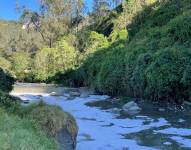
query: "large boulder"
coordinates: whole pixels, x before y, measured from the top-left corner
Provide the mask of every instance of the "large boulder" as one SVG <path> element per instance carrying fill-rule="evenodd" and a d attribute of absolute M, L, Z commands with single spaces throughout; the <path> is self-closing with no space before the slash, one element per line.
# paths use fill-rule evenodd
<path fill-rule="evenodd" d="M 137 105 L 138 104 L 133 101 L 126 103 L 123 107 L 123 111 L 126 113 L 130 115 L 134 115 L 139 113 L 141 110 L 141 108 Z"/>

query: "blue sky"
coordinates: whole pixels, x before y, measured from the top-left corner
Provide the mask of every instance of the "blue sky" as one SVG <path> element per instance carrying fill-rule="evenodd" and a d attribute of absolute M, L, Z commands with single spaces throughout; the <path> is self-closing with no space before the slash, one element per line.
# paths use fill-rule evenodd
<path fill-rule="evenodd" d="M 13 20 L 18 20 L 20 15 L 19 14 L 16 10 L 15 7 L 16 9 L 16 5 L 17 1 L 19 1 L 20 6 L 21 5 L 24 5 L 31 9 L 36 10 L 38 9 L 38 0 L 5 0 L 1 0 L 0 5 L 0 19 Z M 86 0 L 86 1 L 89 7 L 91 4 L 91 0 Z"/>

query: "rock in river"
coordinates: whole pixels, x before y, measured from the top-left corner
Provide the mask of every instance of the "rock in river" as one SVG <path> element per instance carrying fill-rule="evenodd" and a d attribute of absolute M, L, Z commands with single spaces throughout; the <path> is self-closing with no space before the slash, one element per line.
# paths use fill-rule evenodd
<path fill-rule="evenodd" d="M 71 92 L 69 93 L 71 97 L 79 97 L 81 94 L 78 92 Z"/>
<path fill-rule="evenodd" d="M 133 101 L 126 103 L 123 107 L 123 111 L 128 114 L 133 115 L 134 115 L 140 112 L 141 110 L 141 108 L 137 105 L 138 104 Z"/>

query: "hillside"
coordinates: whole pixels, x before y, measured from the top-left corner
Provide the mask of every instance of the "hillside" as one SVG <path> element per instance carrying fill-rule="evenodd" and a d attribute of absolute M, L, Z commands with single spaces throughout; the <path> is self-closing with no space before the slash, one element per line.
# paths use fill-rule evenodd
<path fill-rule="evenodd" d="M 31 52 L 36 51 L 36 49 L 41 47 L 42 45 L 42 40 L 39 36 L 39 34 L 33 31 L 27 31 L 22 29 L 22 24 L 18 22 L 0 20 L 0 40 L 1 46 L 0 44 L 1 53 L 6 54 L 10 54 L 16 51 L 20 51 Z"/>
<path fill-rule="evenodd" d="M 71 27 L 67 24 L 49 22 L 48 26 L 43 27 L 42 30 L 49 40 L 54 43 L 50 48 L 43 41 L 38 31 L 41 29 L 31 30 L 22 30 L 19 23 L 1 21 L 0 25 L 1 41 L 1 48 L 3 51 L 2 58 L 0 62 L 0 66 L 9 72 L 20 81 L 37 82 L 46 82 L 61 83 L 72 86 L 89 86 L 95 89 L 99 92 L 111 95 L 138 97 L 145 99 L 171 101 L 181 103 L 185 100 L 191 100 L 190 90 L 191 86 L 190 79 L 190 49 L 191 23 L 190 12 L 191 4 L 186 0 L 140 0 L 128 0 L 109 12 L 104 16 L 96 17 L 92 14 L 79 23 Z M 7 62 L 7 55 L 10 49 L 15 52 L 10 54 Z"/>
<path fill-rule="evenodd" d="M 104 47 L 97 45 L 97 49 L 91 56 L 87 58 L 77 70 L 73 72 L 62 76 L 63 77 L 69 76 L 69 78 L 73 77 L 74 84 L 81 85 L 88 85 L 95 88 L 98 92 L 114 95 L 125 95 L 135 97 L 139 97 L 147 99 L 172 101 L 181 102 L 184 100 L 189 100 L 191 95 L 189 91 L 191 87 L 190 80 L 191 47 L 190 43 L 191 29 L 191 10 L 190 12 L 191 4 L 186 0 L 179 1 L 177 0 L 151 1 L 153 2 L 143 5 L 138 0 L 136 4 L 134 0 L 129 0 L 123 12 L 111 21 L 115 24 L 108 39 L 109 44 Z M 128 20 L 126 26 L 128 33 L 128 37 L 124 39 L 125 31 L 119 32 L 121 27 L 119 24 L 125 25 L 121 18 L 124 17 Z M 137 7 L 131 7 L 131 10 L 126 11 L 132 4 Z M 96 40 L 99 40 L 99 35 L 98 37 L 93 39 L 95 44 Z M 104 18 L 101 24 L 106 23 Z M 101 25 L 99 30 L 104 29 Z M 71 79 L 67 82 L 71 83 Z"/>

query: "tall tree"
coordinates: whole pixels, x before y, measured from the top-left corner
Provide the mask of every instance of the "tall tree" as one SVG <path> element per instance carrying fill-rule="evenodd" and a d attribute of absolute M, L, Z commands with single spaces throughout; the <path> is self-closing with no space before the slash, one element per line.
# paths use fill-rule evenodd
<path fill-rule="evenodd" d="M 110 6 L 110 2 L 107 0 L 93 0 L 93 13 L 95 17 L 96 18 L 94 19 L 99 18 L 106 15 L 106 12 L 109 10 Z"/>
<path fill-rule="evenodd" d="M 114 5 L 112 6 L 116 7 L 124 1 L 122 0 L 112 0 L 112 2 Z"/>
<path fill-rule="evenodd" d="M 34 29 L 40 33 L 45 43 L 51 48 L 56 40 L 60 37 L 64 35 L 68 30 L 71 27 L 73 20 L 76 16 L 80 16 L 83 4 L 83 0 L 40 0 L 40 13 L 25 10 L 22 17 L 22 21 L 25 23 L 24 28 L 30 29 L 30 28 Z"/>

